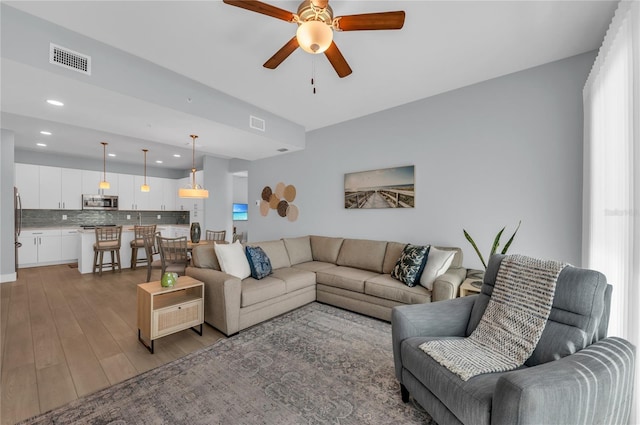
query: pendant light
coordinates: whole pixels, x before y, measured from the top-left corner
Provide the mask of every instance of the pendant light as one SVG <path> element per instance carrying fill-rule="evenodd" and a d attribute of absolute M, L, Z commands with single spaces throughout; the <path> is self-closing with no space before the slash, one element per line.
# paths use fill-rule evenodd
<path fill-rule="evenodd" d="M 192 167 L 191 171 L 192 179 L 191 183 L 184 188 L 180 188 L 179 191 L 178 196 L 182 198 L 208 198 L 208 191 L 196 183 L 196 179 L 195 156 L 195 139 L 199 137 L 196 135 L 189 135 L 192 139 L 193 148 L 192 161 Z"/>
<path fill-rule="evenodd" d="M 106 142 L 100 142 L 103 146 L 103 179 L 99 184 L 99 189 L 110 189 L 110 184 L 106 179 L 106 146 L 109 144 Z"/>
<path fill-rule="evenodd" d="M 144 183 L 140 188 L 141 192 L 148 192 L 150 191 L 150 187 L 147 183 L 146 178 L 146 167 L 147 161 L 146 161 L 148 149 L 142 149 L 142 150 L 144 153 Z"/>

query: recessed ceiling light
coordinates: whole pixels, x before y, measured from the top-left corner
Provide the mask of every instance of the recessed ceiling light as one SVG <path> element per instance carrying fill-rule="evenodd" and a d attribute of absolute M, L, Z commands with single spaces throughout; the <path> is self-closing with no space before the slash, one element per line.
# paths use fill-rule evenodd
<path fill-rule="evenodd" d="M 48 99 L 46 102 L 52 105 L 57 106 L 64 106 L 64 103 L 60 101 L 52 99 Z"/>
<path fill-rule="evenodd" d="M 45 147 L 48 146 L 44 143 L 37 143 L 37 146 L 41 147 Z"/>
<path fill-rule="evenodd" d="M 116 154 L 112 153 L 109 153 L 108 156 L 111 157 L 116 157 Z"/>
<path fill-rule="evenodd" d="M 179 154 L 174 154 L 173 157 L 179 158 L 182 156 Z"/>
<path fill-rule="evenodd" d="M 155 162 L 159 164 L 162 164 L 164 162 L 160 160 L 156 160 Z"/>
<path fill-rule="evenodd" d="M 52 133 L 48 131 L 40 131 L 40 134 L 47 135 L 52 135 Z"/>

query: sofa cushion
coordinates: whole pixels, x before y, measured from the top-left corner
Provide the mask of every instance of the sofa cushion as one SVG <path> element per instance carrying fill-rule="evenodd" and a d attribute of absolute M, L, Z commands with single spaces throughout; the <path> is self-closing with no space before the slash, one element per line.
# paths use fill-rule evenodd
<path fill-rule="evenodd" d="M 214 244 L 214 248 L 222 270 L 224 272 L 240 279 L 244 279 L 251 275 L 251 272 L 249 264 L 245 254 L 244 247 L 239 242 L 227 245 L 219 244 Z"/>
<path fill-rule="evenodd" d="M 316 277 L 315 273 L 301 269 L 291 268 L 281 268 L 273 272 L 273 276 L 284 281 L 286 285 L 286 289 L 287 293 L 300 289 L 308 287 L 315 287 L 316 283 Z"/>
<path fill-rule="evenodd" d="M 340 249 L 344 240 L 343 238 L 339 238 L 319 236 L 312 236 L 310 237 L 313 260 L 318 261 L 336 264 Z"/>
<path fill-rule="evenodd" d="M 404 249 L 394 268 L 390 276 L 402 282 L 411 287 L 415 286 L 419 282 L 420 276 L 423 271 L 426 262 L 429 246 L 421 246 L 408 244 Z"/>
<path fill-rule="evenodd" d="M 399 281 L 393 278 L 388 274 L 384 274 L 368 279 L 365 283 L 365 294 L 406 304 L 416 304 L 431 302 L 431 291 L 419 285 L 410 287 Z"/>
<path fill-rule="evenodd" d="M 314 272 L 318 272 L 318 271 L 337 267 L 335 264 L 318 261 L 309 261 L 311 262 L 302 263 L 294 265 L 291 267 Z"/>
<path fill-rule="evenodd" d="M 344 266 L 373 271 L 378 273 L 382 272 L 387 242 L 370 240 L 349 239 L 345 239 L 340 249 L 336 264 L 340 266 Z"/>
<path fill-rule="evenodd" d="M 303 237 L 293 238 L 285 238 L 283 239 L 289 258 L 291 265 L 295 265 L 301 263 L 313 261 L 310 238 L 308 235 Z"/>
<path fill-rule="evenodd" d="M 257 280 L 250 277 L 242 280 L 241 284 L 242 288 L 241 293 L 241 307 L 245 307 L 283 295 L 286 293 L 286 283 L 282 280 L 272 276 L 268 276 L 263 279 Z"/>
<path fill-rule="evenodd" d="M 449 250 L 442 250 L 432 246 L 429 250 L 424 270 L 420 278 L 420 285 L 432 291 L 433 287 L 434 281 L 448 270 L 452 262 L 455 255 L 455 251 Z"/>
<path fill-rule="evenodd" d="M 290 267 L 291 265 L 287 251 L 283 241 L 281 240 L 274 241 L 267 241 L 251 243 L 248 245 L 254 246 L 258 246 L 262 248 L 269 258 L 273 269 L 274 270 L 285 267 Z"/>
<path fill-rule="evenodd" d="M 383 263 L 383 267 L 382 274 L 390 274 L 395 266 L 403 251 L 407 244 L 405 243 L 392 242 L 388 242 L 386 248 L 385 255 Z"/>
<path fill-rule="evenodd" d="M 321 283 L 330 286 L 341 288 L 360 293 L 364 293 L 364 284 L 366 280 L 379 275 L 378 273 L 373 272 L 360 269 L 342 266 L 321 270 L 316 273 L 316 277 L 317 283 Z"/>
<path fill-rule="evenodd" d="M 260 247 L 247 246 L 245 249 L 251 272 L 251 276 L 255 279 L 259 280 L 271 274 L 272 272 L 272 268 L 269 257 L 266 254 Z"/>
<path fill-rule="evenodd" d="M 463 254 L 461 248 L 454 247 L 436 246 L 431 245 L 434 247 L 443 250 L 447 250 L 454 251 L 455 253 L 453 260 L 450 266 L 450 268 L 459 268 L 463 267 Z"/>
<path fill-rule="evenodd" d="M 221 271 L 220 263 L 219 263 L 214 247 L 215 244 L 205 244 L 201 245 L 198 245 L 192 249 L 192 262 L 194 267 L 212 269 L 216 270 Z"/>
<path fill-rule="evenodd" d="M 439 364 L 431 357 L 418 348 L 420 344 L 429 340 L 444 338 L 412 337 L 402 342 L 401 349 L 402 362 L 407 371 L 413 375 L 437 398 L 451 411 L 461 423 L 487 425 L 491 424 L 491 412 L 493 395 L 498 378 L 509 372 L 483 374 L 464 381 L 444 367 Z"/>

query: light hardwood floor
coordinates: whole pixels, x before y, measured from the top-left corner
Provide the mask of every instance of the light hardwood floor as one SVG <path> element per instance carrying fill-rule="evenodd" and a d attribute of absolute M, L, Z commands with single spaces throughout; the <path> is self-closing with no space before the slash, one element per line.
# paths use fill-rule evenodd
<path fill-rule="evenodd" d="M 137 339 L 136 308 L 136 284 L 146 281 L 146 268 L 126 269 L 119 273 L 103 272 L 103 276 L 88 274 L 83 275 L 68 265 L 19 269 L 19 279 L 15 282 L 1 284 L 0 325 L 1 386 L 0 411 L 0 423 L 8 425 L 63 405 L 81 397 L 167 363 L 215 342 L 225 336 L 205 323 L 202 336 L 187 330 L 156 340 L 153 356 Z M 152 280 L 160 279 L 160 271 L 153 271 Z"/>

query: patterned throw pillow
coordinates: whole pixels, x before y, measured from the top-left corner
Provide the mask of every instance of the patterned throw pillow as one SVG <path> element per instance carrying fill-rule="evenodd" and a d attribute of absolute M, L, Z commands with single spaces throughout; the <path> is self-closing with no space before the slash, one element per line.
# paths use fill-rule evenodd
<path fill-rule="evenodd" d="M 272 267 L 269 258 L 262 248 L 258 247 L 246 246 L 246 256 L 249 263 L 251 272 L 251 276 L 255 279 L 259 280 L 271 274 L 272 272 Z"/>
<path fill-rule="evenodd" d="M 394 268 L 391 270 L 391 277 L 405 283 L 407 286 L 412 287 L 419 283 L 420 277 L 424 269 L 430 246 L 418 246 L 409 244 L 404 249 Z"/>

